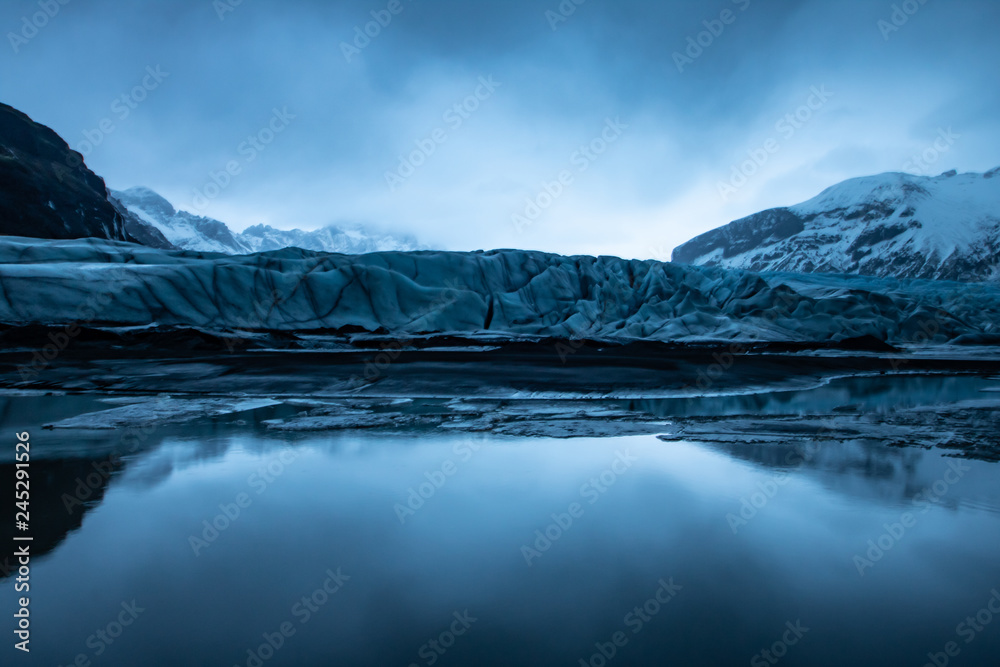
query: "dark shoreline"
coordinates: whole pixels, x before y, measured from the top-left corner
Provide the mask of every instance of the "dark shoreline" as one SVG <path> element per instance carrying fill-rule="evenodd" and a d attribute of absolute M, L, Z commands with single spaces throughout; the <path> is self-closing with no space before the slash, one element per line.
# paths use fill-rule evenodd
<path fill-rule="evenodd" d="M 32 326 L 0 332 L 0 388 L 11 390 L 127 393 L 278 395 L 487 396 L 503 391 L 561 393 L 594 397 L 624 395 L 696 395 L 741 392 L 753 388 L 799 388 L 841 376 L 909 373 L 1000 374 L 1000 357 L 995 349 L 942 345 L 932 355 L 901 352 L 875 339 L 857 339 L 833 343 L 713 343 L 682 345 L 642 341 L 628 343 L 561 339 L 504 340 L 457 337 L 386 338 L 382 337 L 252 334 L 229 335 L 190 330 L 156 330 L 126 331 L 83 329 L 73 338 L 59 338 L 59 329 Z M 61 350 L 52 341 L 65 343 Z"/>

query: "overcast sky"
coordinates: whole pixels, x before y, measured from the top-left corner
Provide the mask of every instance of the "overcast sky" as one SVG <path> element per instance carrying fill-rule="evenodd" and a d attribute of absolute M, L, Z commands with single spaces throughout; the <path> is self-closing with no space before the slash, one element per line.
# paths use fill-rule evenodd
<path fill-rule="evenodd" d="M 990 0 L 909 0 L 898 4 L 869 0 L 566 0 L 247 0 L 5 0 L 0 7 L 0 99 L 58 131 L 114 189 L 148 185 L 180 207 L 223 220 L 236 229 L 259 223 L 308 229 L 347 221 L 414 234 L 427 245 L 456 250 L 508 247 L 666 259 L 673 247 L 702 232 L 766 208 L 797 203 L 846 178 L 888 171 L 984 171 L 1000 165 L 1000 87 L 998 81 L 1000 3 Z M 927 151 L 930 165 L 911 161 Z"/>

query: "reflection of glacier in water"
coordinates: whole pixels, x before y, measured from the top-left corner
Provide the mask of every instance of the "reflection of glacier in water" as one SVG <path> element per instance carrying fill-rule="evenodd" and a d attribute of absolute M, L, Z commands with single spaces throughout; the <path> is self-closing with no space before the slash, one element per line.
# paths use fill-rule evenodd
<path fill-rule="evenodd" d="M 956 625 L 985 606 L 1000 581 L 1000 488 L 996 464 L 950 458 L 941 450 L 888 446 L 877 440 L 828 437 L 813 451 L 809 440 L 666 442 L 651 435 L 548 439 L 439 427 L 475 400 L 358 402 L 352 410 L 385 415 L 385 425 L 317 432 L 274 429 L 317 407 L 291 400 L 240 411 L 206 403 L 202 415 L 148 429 L 117 418 L 115 430 L 58 429 L 35 432 L 33 504 L 46 527 L 62 527 L 33 562 L 32 604 L 52 628 L 34 657 L 49 664 L 68 664 L 80 653 L 96 659 L 87 639 L 133 601 L 145 611 L 99 657 L 109 664 L 192 664 L 247 664 L 282 626 L 291 631 L 266 665 L 425 664 L 429 645 L 464 617 L 440 664 L 542 665 L 586 662 L 619 631 L 629 639 L 614 658 L 615 664 L 731 664 L 749 660 L 796 622 L 809 629 L 787 657 L 788 664 L 914 665 L 955 638 Z M 882 414 L 989 397 L 989 381 L 974 377 L 930 376 L 839 380 L 812 391 L 663 401 L 489 402 L 502 424 L 556 423 L 578 403 L 572 422 L 615 426 L 654 422 L 654 434 L 683 419 Z M 3 398 L 3 426 L 58 422 L 85 414 L 128 407 L 128 401 L 101 402 L 87 395 Z M 961 651 L 968 664 L 987 664 L 1000 648 L 996 633 L 985 632 Z M 81 505 L 64 501 L 90 489 L 87 477 L 111 459 L 115 467 Z M 680 588 L 654 615 L 644 607 L 667 584 Z M 12 600 L 10 578 L 0 584 L 4 600 Z M 790 451 L 810 454 L 788 462 Z M 905 513 L 914 519 L 899 533 Z"/>

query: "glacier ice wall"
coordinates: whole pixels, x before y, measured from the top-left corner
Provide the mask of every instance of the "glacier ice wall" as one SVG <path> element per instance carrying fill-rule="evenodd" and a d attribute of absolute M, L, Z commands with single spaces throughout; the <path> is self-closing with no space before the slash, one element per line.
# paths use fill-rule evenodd
<path fill-rule="evenodd" d="M 676 342 L 721 341 L 829 341 L 868 335 L 896 343 L 949 340 L 998 332 L 1000 317 L 1000 287 L 941 282 L 784 274 L 767 274 L 606 257 L 568 257 L 527 251 L 378 253 L 353 257 L 292 249 L 246 256 L 236 256 L 159 250 L 126 243 L 93 239 L 58 241 L 1 237 L 0 242 L 0 321 L 7 324 L 195 327 L 216 330 L 326 331 L 333 330 L 397 334 L 488 334 L 492 336 L 548 336 L 605 340 L 643 339 Z"/>

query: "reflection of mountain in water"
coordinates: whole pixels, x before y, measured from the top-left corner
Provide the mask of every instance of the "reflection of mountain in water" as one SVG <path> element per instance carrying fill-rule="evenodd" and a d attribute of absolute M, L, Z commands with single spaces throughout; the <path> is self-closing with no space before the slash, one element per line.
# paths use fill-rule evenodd
<path fill-rule="evenodd" d="M 157 459 L 154 454 L 175 431 L 159 426 L 142 428 L 130 427 L 111 430 L 49 431 L 37 428 L 43 424 L 94 410 L 109 410 L 115 405 L 100 402 L 96 397 L 48 395 L 0 397 L 0 426 L 7 432 L 29 431 L 31 438 L 29 529 L 26 534 L 16 530 L 15 515 L 18 510 L 12 502 L 5 502 L 0 512 L 0 538 L 4 546 L 0 554 L 0 580 L 17 575 L 17 561 L 12 555 L 20 545 L 13 542 L 14 534 L 31 535 L 30 550 L 33 560 L 52 552 L 72 533 L 81 528 L 86 514 L 99 506 L 112 485 L 118 482 L 128 468 L 132 483 L 154 486 L 166 479 L 174 471 L 173 456 Z M 185 454 L 187 461 L 192 462 L 221 458 L 229 448 L 229 440 L 218 436 L 232 433 L 232 425 L 222 419 L 200 423 L 197 427 L 198 438 Z M 0 478 L 14 480 L 16 467 L 11 459 L 0 462 Z"/>
<path fill-rule="evenodd" d="M 870 377 L 846 377 L 833 380 L 823 386 L 802 390 L 778 390 L 751 394 L 634 401 L 634 408 L 662 418 L 752 415 L 759 416 L 798 415 L 859 412 L 885 414 L 899 409 L 982 398 L 989 395 L 981 392 L 985 389 L 998 386 L 996 382 L 981 377 L 933 375 L 897 375 Z"/>
<path fill-rule="evenodd" d="M 928 489 L 945 477 L 950 467 L 967 465 L 923 450 L 936 447 L 950 452 L 944 456 L 996 460 L 1000 411 L 990 397 L 996 389 L 995 379 L 965 376 L 899 376 L 839 379 L 817 389 L 738 396 L 636 402 L 635 408 L 672 420 L 673 432 L 660 439 L 702 442 L 728 456 L 774 470 L 775 475 L 794 469 L 840 495 L 907 504 L 925 498 Z M 1000 512 L 1000 495 L 989 480 L 962 477 L 962 493 L 952 491 L 937 501 L 945 508 L 971 502 L 988 511 Z"/>
<path fill-rule="evenodd" d="M 5 546 L 0 561 L 0 579 L 16 575 L 17 564 L 13 554 L 22 543 L 16 543 L 11 539 L 16 535 L 29 535 L 34 539 L 28 544 L 34 560 L 52 551 L 72 532 L 80 528 L 85 514 L 103 500 L 112 476 L 124 467 L 105 456 L 97 458 L 32 461 L 30 467 L 30 529 L 26 534 L 15 529 L 15 513 L 19 510 L 10 502 L 5 502 L 0 513 L 0 541 Z M 14 480 L 15 464 L 0 464 L 0 478 Z"/>
<path fill-rule="evenodd" d="M 1000 497 L 991 468 L 975 468 L 975 473 L 968 473 L 970 461 L 914 447 L 887 448 L 877 440 L 849 439 L 824 439 L 818 449 L 809 437 L 775 443 L 731 442 L 714 441 L 706 444 L 730 457 L 774 470 L 775 479 L 780 479 L 783 472 L 793 472 L 799 478 L 814 480 L 838 497 L 853 503 L 873 501 L 923 509 L 933 505 L 951 509 L 966 506 L 1000 515 Z M 934 486 L 945 491 L 938 494 Z"/>

